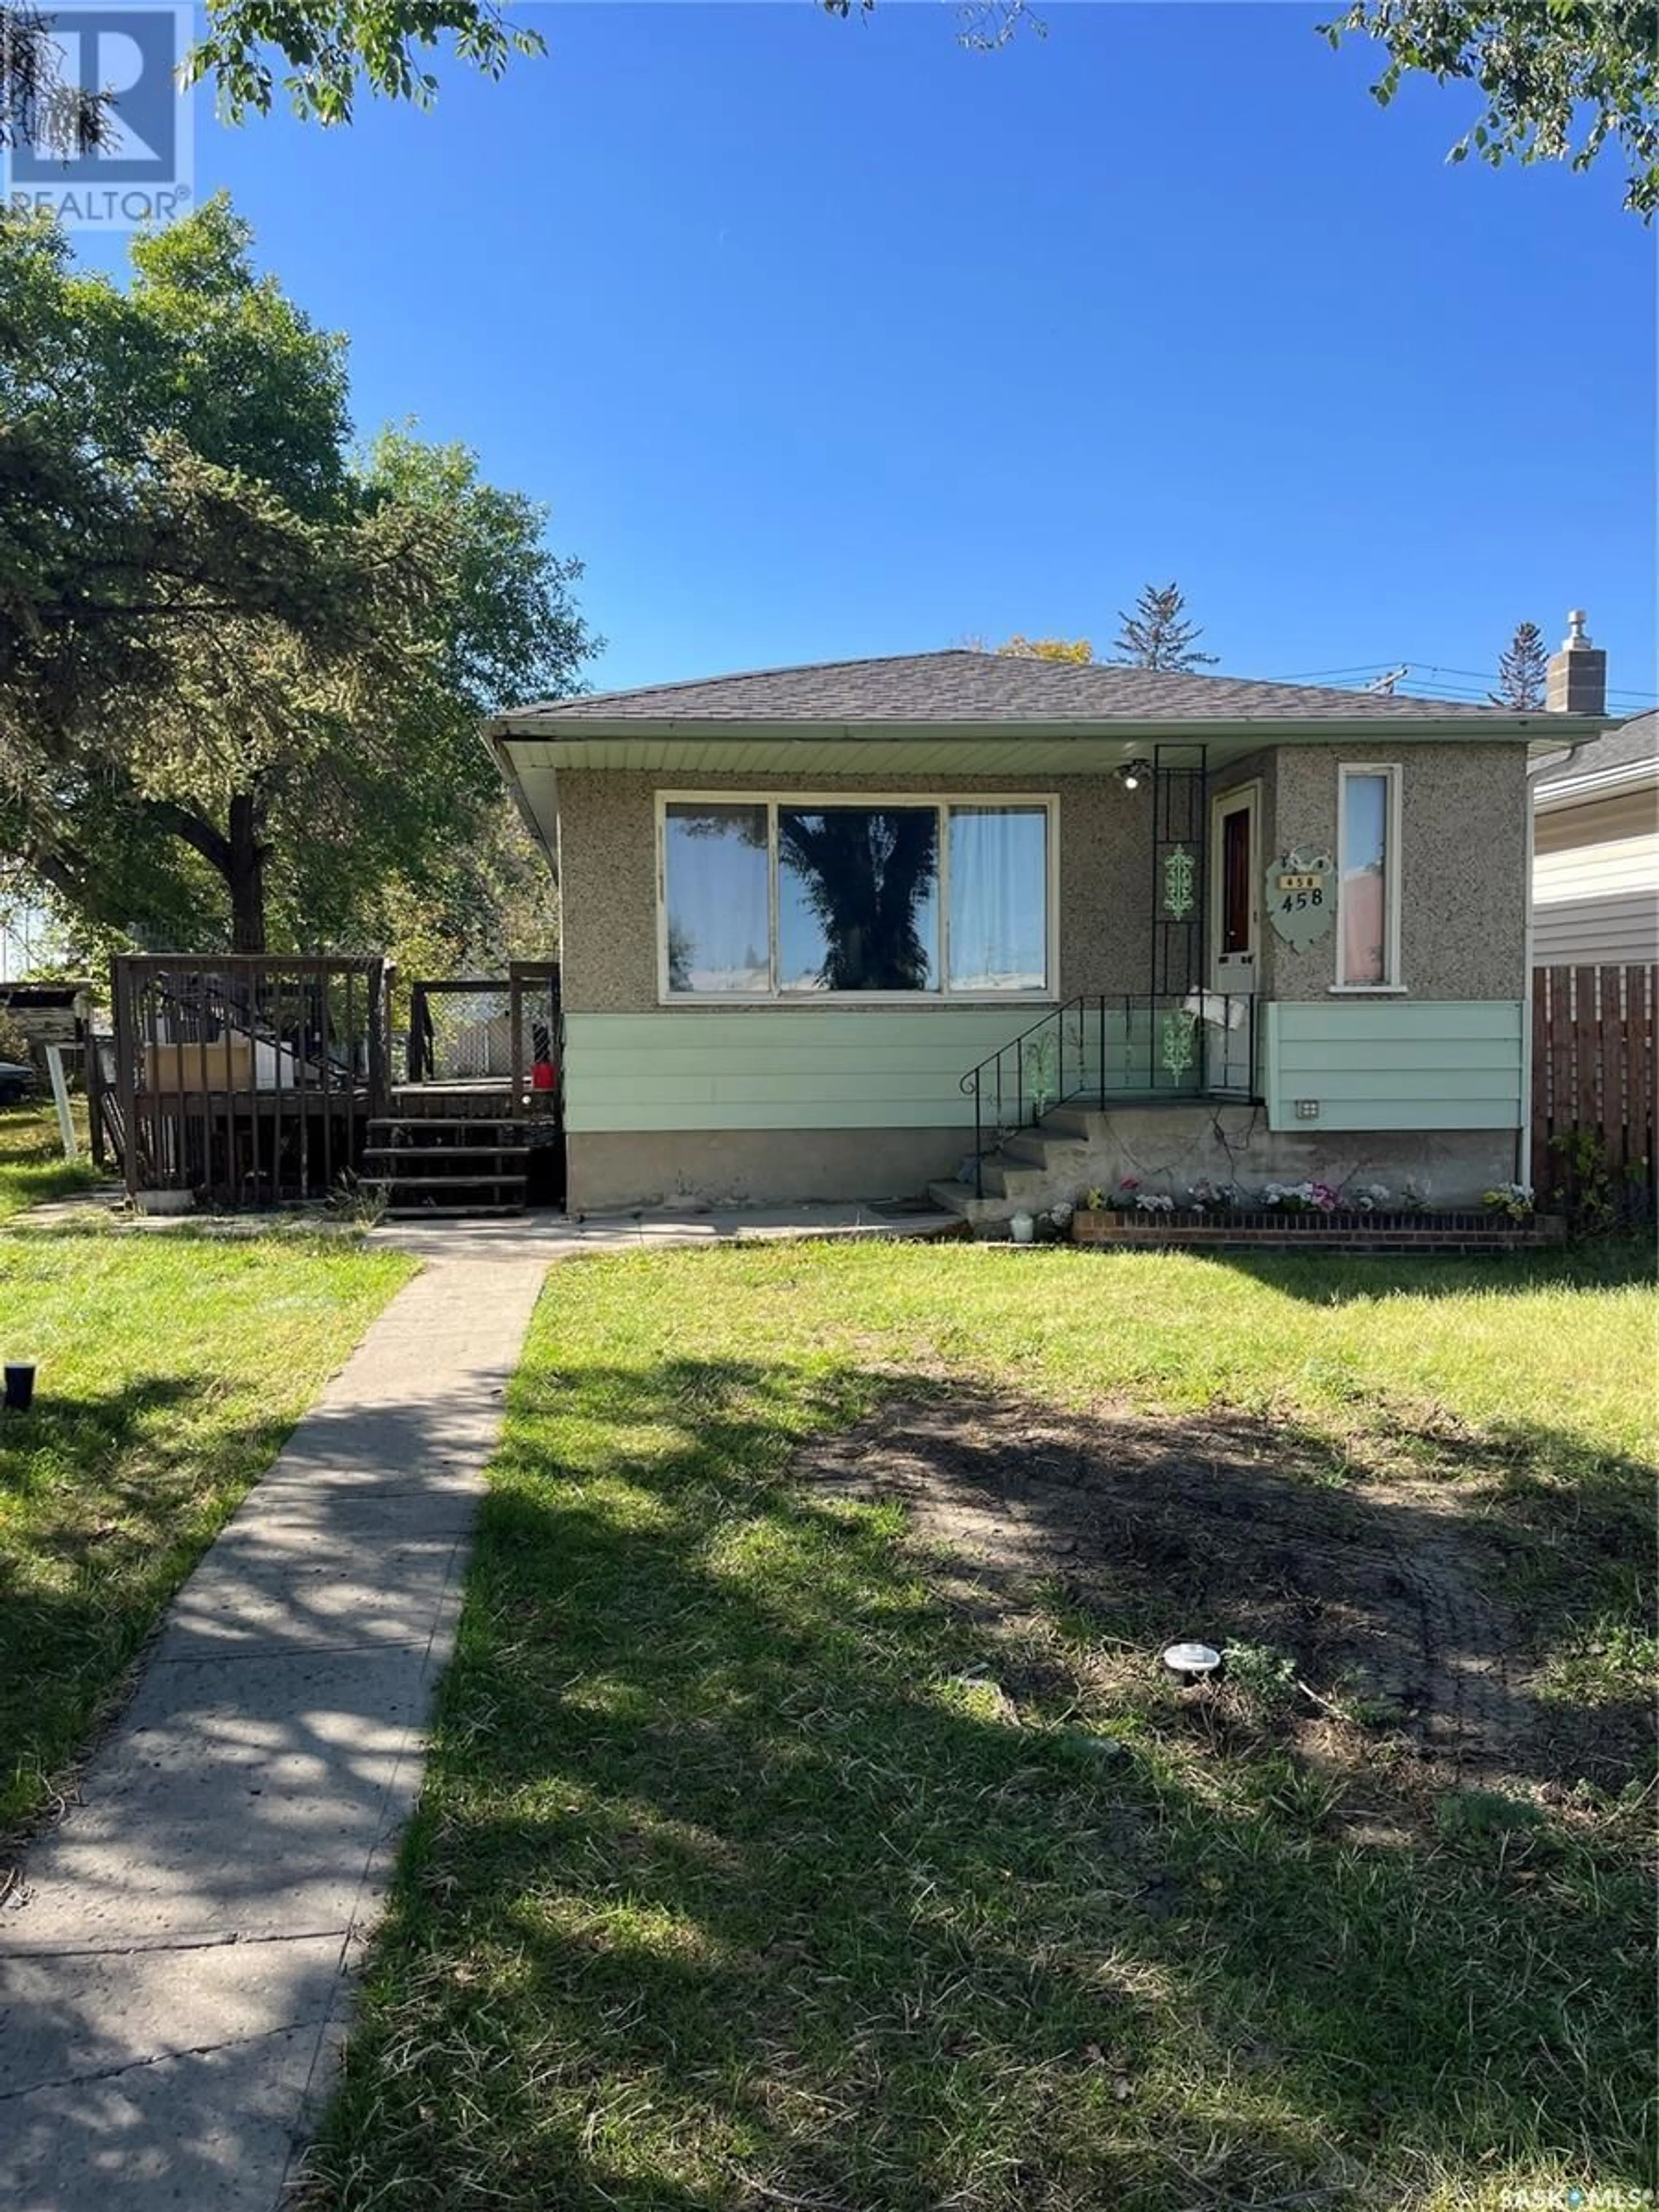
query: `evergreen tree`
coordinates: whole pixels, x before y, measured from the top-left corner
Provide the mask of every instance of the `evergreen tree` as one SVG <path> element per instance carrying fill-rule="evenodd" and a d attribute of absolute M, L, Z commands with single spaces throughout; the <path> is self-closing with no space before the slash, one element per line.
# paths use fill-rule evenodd
<path fill-rule="evenodd" d="M 1186 619 L 1184 596 L 1174 581 L 1164 586 L 1149 585 L 1143 589 L 1133 613 L 1120 613 L 1121 628 L 1115 646 L 1114 664 L 1163 672 L 1188 672 L 1216 663 L 1217 656 L 1195 650 L 1195 641 L 1203 634 L 1200 627 Z"/>
<path fill-rule="evenodd" d="M 1517 625 L 1510 642 L 1499 657 L 1497 690 L 1487 695 L 1492 702 L 1520 712 L 1541 708 L 1546 702 L 1548 653 L 1543 636 L 1535 624 L 1524 621 Z"/>

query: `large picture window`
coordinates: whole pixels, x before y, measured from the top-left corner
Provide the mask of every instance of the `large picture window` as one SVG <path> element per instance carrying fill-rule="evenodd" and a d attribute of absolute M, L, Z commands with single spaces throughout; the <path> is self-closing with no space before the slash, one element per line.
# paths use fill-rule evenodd
<path fill-rule="evenodd" d="M 1346 765 L 1340 767 L 1338 987 L 1352 989 L 1395 989 L 1399 988 L 1398 768 L 1394 765 L 1374 767 Z"/>
<path fill-rule="evenodd" d="M 746 799 L 666 798 L 661 802 L 663 993 L 666 998 L 797 998 L 860 995 L 1044 995 L 1049 990 L 1052 862 L 1051 803 L 1042 799 Z"/>

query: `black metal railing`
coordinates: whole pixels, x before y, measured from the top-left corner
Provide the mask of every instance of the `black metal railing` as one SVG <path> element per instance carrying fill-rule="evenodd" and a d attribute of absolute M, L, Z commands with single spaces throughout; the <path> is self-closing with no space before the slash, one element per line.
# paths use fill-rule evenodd
<path fill-rule="evenodd" d="M 1036 1127 L 1055 1108 L 1082 1100 L 1101 1106 L 1136 1097 L 1200 1097 L 1248 1101 L 1258 1095 L 1255 995 L 1194 990 L 1182 995 L 1082 994 L 1050 1010 L 963 1075 L 960 1087 L 974 1105 L 974 1188 L 983 1196 L 983 1162 L 1011 1136 Z"/>

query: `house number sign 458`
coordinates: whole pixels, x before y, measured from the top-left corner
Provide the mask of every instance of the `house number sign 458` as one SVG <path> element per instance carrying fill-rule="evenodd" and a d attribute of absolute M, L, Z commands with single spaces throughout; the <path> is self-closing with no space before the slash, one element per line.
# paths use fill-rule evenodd
<path fill-rule="evenodd" d="M 1267 870 L 1266 907 L 1276 933 L 1297 951 L 1309 948 L 1330 929 L 1335 919 L 1335 867 L 1329 853 L 1296 848 L 1280 854 Z"/>

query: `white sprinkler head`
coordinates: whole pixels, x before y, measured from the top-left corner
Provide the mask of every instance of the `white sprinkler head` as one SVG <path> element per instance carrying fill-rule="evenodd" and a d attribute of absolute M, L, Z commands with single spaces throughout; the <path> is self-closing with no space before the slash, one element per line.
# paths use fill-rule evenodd
<path fill-rule="evenodd" d="M 1214 1649 L 1202 1643 L 1188 1641 L 1176 1643 L 1165 1647 L 1161 1655 L 1164 1664 L 1169 1670 L 1189 1681 L 1202 1680 L 1215 1673 L 1221 1664 L 1221 1655 Z"/>

